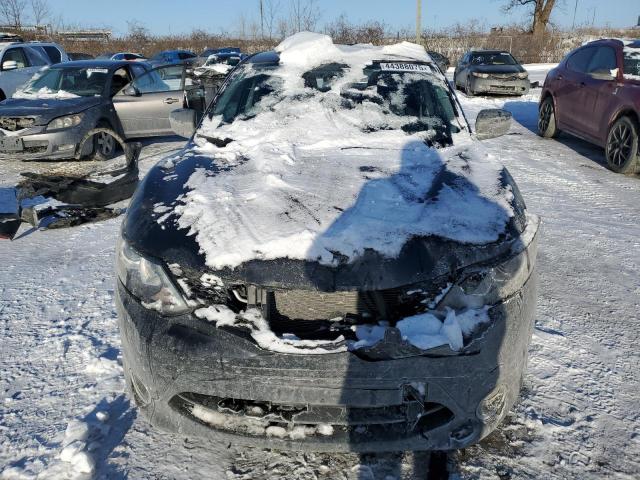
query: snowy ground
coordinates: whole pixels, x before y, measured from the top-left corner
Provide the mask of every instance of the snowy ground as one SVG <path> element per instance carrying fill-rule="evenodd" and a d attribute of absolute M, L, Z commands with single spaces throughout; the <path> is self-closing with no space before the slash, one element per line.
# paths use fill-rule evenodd
<path fill-rule="evenodd" d="M 515 123 L 509 136 L 485 142 L 486 146 L 508 166 L 519 185 L 531 211 L 540 214 L 545 220 L 539 255 L 540 295 L 536 326 L 522 401 L 499 430 L 479 445 L 449 457 L 450 479 L 530 479 L 601 478 L 632 479 L 640 477 L 640 352 L 637 347 L 640 342 L 640 223 L 640 178 L 621 177 L 604 169 L 602 150 L 565 136 L 551 142 L 535 136 L 537 89 L 525 98 L 461 98 L 470 119 L 481 109 L 503 107 L 514 113 Z M 133 409 L 124 393 L 116 318 L 113 303 L 113 254 L 119 224 L 117 220 L 60 231 L 22 231 L 17 241 L 0 244 L 0 479 L 48 478 L 213 479 L 359 479 L 426 478 L 427 455 L 392 455 L 359 457 L 350 455 L 308 455 L 247 450 L 242 452 L 154 431 Z M 141 163 L 143 170 L 184 143 L 175 139 L 147 142 Z M 3 164 L 0 184 L 10 183 L 23 166 Z M 531 66 L 532 80 L 542 80 L 549 66 Z M 74 439 L 76 449 L 61 447 Z"/>

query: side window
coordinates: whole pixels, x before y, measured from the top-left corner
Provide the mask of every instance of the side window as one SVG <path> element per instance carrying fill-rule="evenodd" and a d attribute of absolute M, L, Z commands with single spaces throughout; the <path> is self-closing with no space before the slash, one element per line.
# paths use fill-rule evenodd
<path fill-rule="evenodd" d="M 23 48 L 11 48 L 6 51 L 2 59 L 2 65 L 8 61 L 15 61 L 17 64 L 17 68 L 24 68 L 28 66 L 28 64 Z"/>
<path fill-rule="evenodd" d="M 175 66 L 171 65 L 155 69 L 137 78 L 132 85 L 136 87 L 141 93 L 153 93 L 166 92 L 180 90 L 182 82 L 182 65 Z"/>
<path fill-rule="evenodd" d="M 53 64 L 60 63 L 61 61 L 61 54 L 59 50 L 55 47 L 53 46 L 44 46 L 42 47 Z"/>
<path fill-rule="evenodd" d="M 192 54 L 187 52 L 179 52 L 178 55 L 179 59 L 183 60 L 193 58 L 196 56 Z"/>
<path fill-rule="evenodd" d="M 567 66 L 569 70 L 580 73 L 586 73 L 591 59 L 595 52 L 596 48 L 592 47 L 580 49 L 574 53 L 570 56 L 567 62 Z"/>
<path fill-rule="evenodd" d="M 49 65 L 49 58 L 44 56 L 44 52 L 37 48 L 25 48 L 24 51 L 28 58 L 30 66 L 45 66 Z"/>
<path fill-rule="evenodd" d="M 617 68 L 617 62 L 616 53 L 614 49 L 610 47 L 599 47 L 593 56 L 588 66 L 587 73 L 590 73 L 598 71 L 604 71 L 608 72 Z"/>
<path fill-rule="evenodd" d="M 134 63 L 134 64 L 131 65 L 131 69 L 133 73 L 134 77 L 140 77 L 140 76 L 145 74 L 146 73 L 146 69 L 140 65 Z"/>

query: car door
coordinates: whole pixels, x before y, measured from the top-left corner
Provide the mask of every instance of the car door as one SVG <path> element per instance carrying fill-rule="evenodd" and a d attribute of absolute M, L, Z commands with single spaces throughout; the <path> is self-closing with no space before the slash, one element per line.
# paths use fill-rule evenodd
<path fill-rule="evenodd" d="M 565 129 L 580 135 L 584 135 L 587 121 L 584 117 L 588 111 L 587 107 L 585 106 L 586 94 L 585 88 L 588 77 L 587 70 L 592 57 L 597 49 L 597 47 L 585 47 L 577 50 L 567 59 L 566 66 L 559 74 L 558 78 L 559 82 L 559 87 L 556 91 L 556 105 L 557 117 L 560 128 Z"/>
<path fill-rule="evenodd" d="M 154 69 L 138 77 L 112 99 L 126 137 L 141 137 L 173 134 L 170 124 L 169 117 L 171 112 L 183 107 L 184 89 L 184 65 L 166 65 Z"/>
<path fill-rule="evenodd" d="M 584 89 L 585 108 L 588 112 L 584 120 L 584 127 L 587 134 L 599 143 L 604 143 L 607 134 L 606 127 L 617 102 L 615 96 L 617 85 L 617 79 L 621 66 L 618 61 L 616 50 L 610 46 L 600 46 L 592 57 L 587 70 L 588 77 L 585 81 L 586 85 Z M 611 77 L 606 78 L 607 74 Z"/>
<path fill-rule="evenodd" d="M 23 47 L 10 47 L 5 50 L 0 61 L 0 88 L 8 99 L 34 75 L 38 71 L 40 67 L 31 66 L 25 51 Z M 16 62 L 18 68 L 8 69 L 5 68 L 7 62 Z"/>

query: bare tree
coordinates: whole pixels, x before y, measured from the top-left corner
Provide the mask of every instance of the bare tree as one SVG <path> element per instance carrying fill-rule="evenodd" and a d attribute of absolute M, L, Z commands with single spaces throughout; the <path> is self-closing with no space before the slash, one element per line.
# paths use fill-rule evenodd
<path fill-rule="evenodd" d="M 290 27 L 293 32 L 308 31 L 316 30 L 317 25 L 320 19 L 321 15 L 319 8 L 317 5 L 317 0 L 290 0 Z"/>
<path fill-rule="evenodd" d="M 21 29 L 24 20 L 26 16 L 25 14 L 26 0 L 0 0 L 0 15 L 4 20 L 6 24 L 16 28 L 17 29 Z"/>
<path fill-rule="evenodd" d="M 549 23 L 552 12 L 557 3 L 557 0 L 507 0 L 507 4 L 503 7 L 506 12 L 522 7 L 528 8 L 530 12 L 532 22 L 530 32 L 537 36 L 544 34 Z"/>
<path fill-rule="evenodd" d="M 36 25 L 42 25 L 51 15 L 51 10 L 47 0 L 31 0 L 31 5 L 33 20 Z"/>
<path fill-rule="evenodd" d="M 281 5 L 280 0 L 265 0 L 264 5 L 264 13 L 265 17 L 264 19 L 269 38 L 272 39 L 274 34 L 277 27 L 277 17 L 278 17 Z"/>

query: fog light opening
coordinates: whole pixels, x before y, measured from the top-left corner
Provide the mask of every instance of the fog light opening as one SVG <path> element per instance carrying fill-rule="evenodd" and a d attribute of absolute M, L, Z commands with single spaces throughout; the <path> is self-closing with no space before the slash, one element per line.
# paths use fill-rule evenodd
<path fill-rule="evenodd" d="M 61 144 L 63 145 L 59 145 L 57 148 L 58 151 L 70 151 L 75 149 L 76 145 L 74 144 Z"/>
<path fill-rule="evenodd" d="M 500 385 L 481 401 L 477 408 L 476 415 L 485 425 L 492 425 L 496 423 L 501 419 L 505 412 L 507 395 L 506 394 L 506 389 L 504 385 Z"/>
<path fill-rule="evenodd" d="M 462 442 L 470 438 L 475 432 L 473 422 L 469 421 L 458 427 L 451 432 L 451 437 L 457 441 Z"/>

